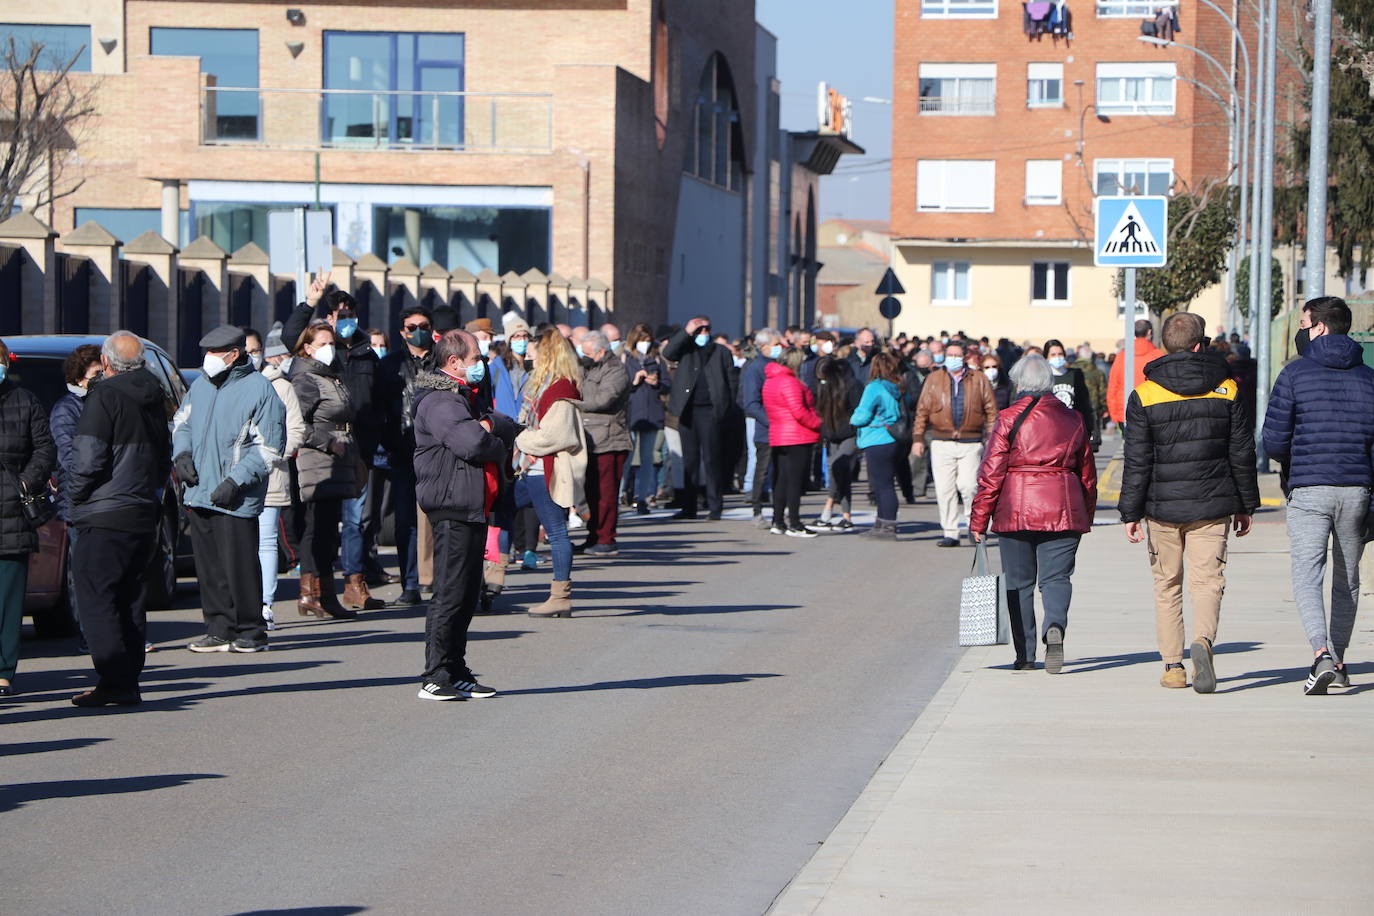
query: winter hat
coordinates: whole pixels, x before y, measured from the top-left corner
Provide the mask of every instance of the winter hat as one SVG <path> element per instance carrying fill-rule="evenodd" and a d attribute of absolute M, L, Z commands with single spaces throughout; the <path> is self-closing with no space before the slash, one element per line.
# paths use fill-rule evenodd
<path fill-rule="evenodd" d="M 528 323 L 518 312 L 511 311 L 505 313 L 502 317 L 502 321 L 504 333 L 507 338 L 512 337 L 514 334 L 522 332 L 529 333 L 531 329 Z"/>

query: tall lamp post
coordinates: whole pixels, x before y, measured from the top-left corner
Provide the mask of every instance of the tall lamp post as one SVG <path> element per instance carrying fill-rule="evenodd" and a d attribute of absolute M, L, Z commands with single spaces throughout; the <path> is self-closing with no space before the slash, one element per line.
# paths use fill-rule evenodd
<path fill-rule="evenodd" d="M 1325 296 L 1326 222 L 1328 179 L 1328 148 L 1331 54 L 1332 0 L 1314 0 L 1312 7 L 1314 19 L 1314 42 L 1312 84 L 1311 135 L 1308 181 L 1306 260 L 1304 282 L 1305 296 L 1309 299 Z"/>

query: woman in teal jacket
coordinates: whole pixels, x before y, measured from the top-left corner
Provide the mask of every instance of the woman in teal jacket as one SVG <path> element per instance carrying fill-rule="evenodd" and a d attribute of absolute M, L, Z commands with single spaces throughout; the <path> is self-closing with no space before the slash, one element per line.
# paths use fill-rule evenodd
<path fill-rule="evenodd" d="M 857 444 L 863 452 L 868 468 L 870 483 L 877 499 L 877 519 L 873 527 L 863 534 L 876 538 L 896 540 L 897 499 L 895 489 L 896 462 L 906 458 L 898 455 L 897 436 L 892 435 L 902 417 L 899 388 L 901 373 L 900 363 L 894 354 L 884 351 L 874 356 L 870 363 L 868 383 L 850 421 L 857 432 Z"/>

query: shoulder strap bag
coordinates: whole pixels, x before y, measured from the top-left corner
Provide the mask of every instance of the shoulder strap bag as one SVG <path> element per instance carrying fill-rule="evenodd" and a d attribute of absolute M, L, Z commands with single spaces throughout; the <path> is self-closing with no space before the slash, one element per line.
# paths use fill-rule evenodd
<path fill-rule="evenodd" d="M 30 492 L 26 483 L 6 465 L 1 465 L 18 492 L 21 511 L 26 522 L 30 528 L 36 531 L 56 516 L 56 508 L 51 496 L 51 488 L 45 486 L 35 493 Z"/>

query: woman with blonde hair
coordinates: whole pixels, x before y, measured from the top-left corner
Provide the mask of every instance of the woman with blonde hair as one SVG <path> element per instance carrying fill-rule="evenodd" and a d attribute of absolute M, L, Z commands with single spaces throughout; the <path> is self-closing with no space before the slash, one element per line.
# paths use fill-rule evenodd
<path fill-rule="evenodd" d="M 586 439 L 580 408 L 582 368 L 572 345 L 555 326 L 544 330 L 530 346 L 534 365 L 525 384 L 519 422 L 527 428 L 516 438 L 520 472 L 515 489 L 516 504 L 533 506 L 546 533 L 552 554 L 553 576 L 549 600 L 527 611 L 532 617 L 571 617 L 572 546 L 567 529 L 567 511 L 583 501 L 587 462 Z"/>

